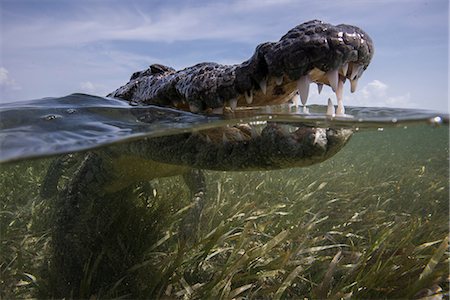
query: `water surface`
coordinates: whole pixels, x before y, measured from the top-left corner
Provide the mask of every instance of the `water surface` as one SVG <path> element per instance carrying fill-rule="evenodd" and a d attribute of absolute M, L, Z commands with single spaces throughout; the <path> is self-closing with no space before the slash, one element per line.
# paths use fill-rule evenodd
<path fill-rule="evenodd" d="M 287 105 L 267 108 L 240 109 L 223 117 L 215 115 L 202 115 L 156 106 L 134 106 L 116 99 L 80 94 L 74 94 L 59 98 L 49 98 L 20 102 L 1 104 L 0 109 L 0 162 L 11 161 L 36 157 L 42 157 L 90 149 L 118 142 L 123 142 L 146 137 L 155 137 L 229 125 L 238 123 L 276 121 L 288 123 L 303 123 L 307 125 L 324 127 L 339 126 L 357 129 L 363 128 L 376 129 L 383 127 L 399 127 L 414 124 L 448 125 L 448 115 L 429 111 L 405 109 L 350 107 L 346 109 L 347 116 L 331 118 L 325 116 L 326 107 L 317 105 L 308 107 L 308 113 L 304 113 L 303 108 L 294 108 Z"/>

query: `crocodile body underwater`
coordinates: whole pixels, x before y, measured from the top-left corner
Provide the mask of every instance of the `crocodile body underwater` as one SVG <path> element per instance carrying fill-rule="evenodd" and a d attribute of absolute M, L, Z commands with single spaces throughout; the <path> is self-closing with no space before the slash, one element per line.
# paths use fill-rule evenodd
<path fill-rule="evenodd" d="M 347 142 L 352 134 L 351 129 L 335 128 L 317 128 L 300 124 L 290 125 L 269 122 L 258 132 L 250 123 L 161 137 L 143 139 L 102 149 L 93 150 L 85 154 L 67 155 L 54 161 L 51 165 L 42 186 L 43 196 L 57 198 L 54 229 L 52 235 L 53 258 L 52 267 L 55 275 L 56 296 L 81 296 L 78 292 L 83 276 L 82 271 L 88 261 L 103 251 L 100 243 L 101 237 L 109 234 L 99 220 L 107 202 L 109 195 L 126 195 L 134 185 L 159 177 L 182 175 L 192 193 L 193 209 L 188 215 L 190 220 L 200 218 L 205 192 L 205 177 L 200 169 L 231 171 L 264 170 L 306 166 L 322 162 L 337 153 Z M 230 114 L 241 107 L 247 107 L 283 104 L 298 98 L 304 106 L 307 102 L 310 83 L 317 84 L 320 92 L 324 84 L 330 86 L 336 94 L 337 110 L 328 98 L 328 115 L 345 115 L 343 100 L 343 87 L 346 80 L 350 80 L 351 92 L 355 91 L 358 80 L 370 63 L 374 50 L 371 38 L 359 28 L 348 25 L 333 25 L 314 20 L 299 25 L 287 32 L 279 41 L 260 44 L 251 58 L 239 65 L 222 65 L 214 63 L 202 63 L 178 71 L 163 65 L 153 64 L 146 70 L 134 73 L 128 83 L 108 95 L 136 105 L 157 105 L 203 114 Z M 90 284 L 100 286 L 108 285 L 100 274 L 120 273 L 111 266 L 113 260 L 103 260 L 97 271 L 100 275 Z M 58 183 L 66 169 L 75 164 L 69 180 L 61 191 L 57 190 Z M 96 224 L 96 230 L 88 230 L 81 222 Z M 192 229 L 185 225 L 186 235 L 192 234 Z M 294 126 L 289 131 L 286 126 Z M 152 122 L 150 118 L 142 120 Z"/>

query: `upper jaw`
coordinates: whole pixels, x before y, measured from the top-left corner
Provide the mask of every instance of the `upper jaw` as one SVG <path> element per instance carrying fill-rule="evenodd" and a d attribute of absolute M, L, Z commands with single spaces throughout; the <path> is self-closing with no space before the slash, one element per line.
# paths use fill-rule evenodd
<path fill-rule="evenodd" d="M 270 48 L 266 47 L 261 48 L 260 52 L 267 50 L 264 56 L 268 69 L 268 73 L 274 76 L 278 76 L 286 74 L 292 79 L 297 79 L 308 72 L 313 68 L 317 68 L 326 72 L 337 69 L 346 63 L 352 62 L 362 66 L 365 70 L 369 64 L 374 52 L 372 40 L 366 33 L 357 27 L 343 24 L 335 26 L 317 20 L 313 20 L 297 26 L 292 29 Z"/>
<path fill-rule="evenodd" d="M 368 35 L 359 28 L 348 25 L 339 25 L 335 26 L 315 20 L 299 25 L 292 29 L 277 42 L 260 44 L 251 58 L 239 65 L 230 66 L 211 63 L 203 63 L 178 71 L 162 65 L 153 65 L 147 70 L 133 74 L 129 82 L 107 96 L 116 97 L 142 104 L 154 104 L 175 107 L 196 113 L 201 112 L 222 114 L 227 106 L 233 110 L 240 106 L 260 106 L 286 103 L 293 99 L 300 98 L 302 104 L 306 104 L 309 92 L 310 83 L 314 82 L 319 84 L 319 92 L 322 85 L 329 85 L 335 91 L 338 105 L 336 112 L 330 98 L 328 110 L 330 115 L 345 113 L 342 98 L 344 82 L 349 78 L 352 93 L 356 88 L 357 81 L 369 64 L 374 52 L 372 41 Z"/>
<path fill-rule="evenodd" d="M 250 60 L 243 64 L 242 68 L 236 70 L 237 75 L 238 87 L 245 90 L 238 104 L 250 106 L 267 105 L 284 103 L 292 99 L 300 98 L 303 105 L 307 103 L 310 83 L 317 83 L 320 92 L 324 84 L 330 86 L 336 95 L 338 107 L 335 112 L 330 98 L 328 102 L 328 114 L 342 115 L 346 112 L 343 103 L 343 85 L 349 79 L 352 93 L 356 90 L 358 81 L 369 64 L 374 52 L 372 40 L 365 32 L 354 26 L 342 24 L 335 26 L 315 20 L 300 25 L 292 29 L 276 43 L 268 43 L 258 46 L 255 54 Z M 243 86 L 239 81 L 245 82 L 245 78 L 240 78 L 242 73 L 252 78 L 253 86 Z M 248 95 L 252 95 L 254 99 L 249 99 Z M 254 72 L 249 75 L 248 69 Z"/>

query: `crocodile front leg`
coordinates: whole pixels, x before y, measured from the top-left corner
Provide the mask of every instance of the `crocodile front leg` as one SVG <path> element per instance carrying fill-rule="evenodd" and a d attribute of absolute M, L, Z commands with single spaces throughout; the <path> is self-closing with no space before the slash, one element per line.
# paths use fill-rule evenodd
<path fill-rule="evenodd" d="M 115 157 L 103 151 L 87 153 L 67 185 L 54 199 L 54 226 L 52 232 L 52 249 L 50 286 L 54 288 L 52 296 L 61 297 L 87 298 L 101 290 L 106 290 L 119 280 L 126 274 L 128 269 L 142 261 L 142 252 L 138 246 L 126 244 L 120 245 L 120 241 L 127 241 L 130 235 L 136 235 L 136 226 L 127 227 L 123 221 L 130 218 L 134 218 L 136 210 L 142 211 L 142 207 L 137 207 L 137 201 L 133 201 L 134 194 L 133 189 L 142 177 L 130 179 L 116 188 L 112 188 L 127 174 L 114 172 L 111 168 Z M 198 228 L 198 224 L 204 204 L 205 194 L 205 178 L 201 170 L 181 169 L 185 182 L 190 190 L 193 201 L 192 208 L 187 212 L 180 224 L 180 240 L 185 243 L 195 238 Z M 43 185 L 43 196 L 49 196 L 48 191 L 55 192 L 61 175 L 74 163 L 72 158 L 65 156 L 54 161 Z M 144 241 L 153 237 L 146 236 L 136 238 Z M 127 286 L 132 287 L 134 283 L 131 279 Z M 159 165 L 155 163 L 156 168 L 155 173 Z"/>

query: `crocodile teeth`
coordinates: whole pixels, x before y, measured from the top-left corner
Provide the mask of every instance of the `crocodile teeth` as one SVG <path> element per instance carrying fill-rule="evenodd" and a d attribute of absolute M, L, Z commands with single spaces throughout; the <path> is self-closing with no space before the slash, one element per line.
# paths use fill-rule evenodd
<path fill-rule="evenodd" d="M 235 110 L 237 107 L 237 98 L 233 98 L 229 100 L 229 104 L 232 110 Z"/>
<path fill-rule="evenodd" d="M 357 79 L 351 80 L 350 79 L 351 85 L 351 93 L 354 93 L 356 90 L 358 81 L 358 77 Z"/>
<path fill-rule="evenodd" d="M 198 113 L 200 110 L 200 108 L 194 104 L 189 104 L 189 107 L 190 111 L 194 113 Z"/>
<path fill-rule="evenodd" d="M 342 75 L 345 76 L 347 75 L 348 67 L 348 63 L 344 63 L 346 64 L 343 64 L 341 68 L 342 72 Z"/>
<path fill-rule="evenodd" d="M 253 94 L 252 90 L 248 91 L 247 91 L 244 93 L 247 104 L 251 104 L 253 101 Z"/>
<path fill-rule="evenodd" d="M 309 93 L 309 86 L 311 82 L 309 75 L 307 75 L 300 77 L 300 78 L 297 82 L 297 88 L 300 95 L 300 98 L 303 105 L 305 105 L 307 101 Z"/>
<path fill-rule="evenodd" d="M 340 79 L 339 77 L 337 88 L 335 92 L 336 96 L 338 100 L 342 100 L 343 94 L 343 88 L 344 82 L 342 76 Z"/>
<path fill-rule="evenodd" d="M 337 115 L 341 115 L 345 114 L 345 109 L 343 103 L 343 88 L 344 82 L 343 78 L 339 78 L 338 85 L 336 92 L 337 101 L 338 105 L 336 112 Z"/>
<path fill-rule="evenodd" d="M 264 79 L 262 79 L 259 83 L 260 88 L 263 94 L 266 95 L 267 89 L 267 81 L 264 77 Z"/>
<path fill-rule="evenodd" d="M 220 107 L 212 109 L 212 113 L 215 114 L 223 114 L 224 110 L 224 107 Z"/>
<path fill-rule="evenodd" d="M 335 109 L 333 104 L 330 98 L 328 98 L 328 103 L 326 115 L 327 115 L 331 116 L 335 114 Z"/>
<path fill-rule="evenodd" d="M 318 94 L 320 94 L 322 90 L 323 86 L 323 84 L 319 83 L 317 84 L 318 90 Z"/>
<path fill-rule="evenodd" d="M 333 91 L 336 91 L 337 89 L 339 76 L 338 75 L 338 70 L 336 69 L 337 70 L 332 70 L 327 72 L 326 75 L 327 78 Z"/>
<path fill-rule="evenodd" d="M 278 85 L 278 86 L 282 84 L 283 80 L 283 76 L 282 75 L 275 78 L 276 85 Z"/>
<path fill-rule="evenodd" d="M 353 80 L 360 75 L 360 73 L 362 70 L 363 66 L 358 64 L 353 64 L 352 73 L 351 71 L 350 79 Z"/>
<path fill-rule="evenodd" d="M 338 101 L 338 106 L 336 111 L 336 115 L 344 115 L 345 113 L 345 108 L 342 101 Z"/>

